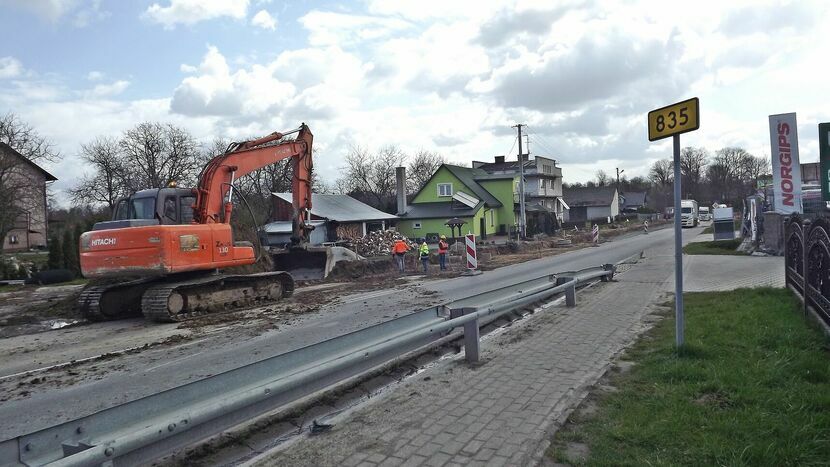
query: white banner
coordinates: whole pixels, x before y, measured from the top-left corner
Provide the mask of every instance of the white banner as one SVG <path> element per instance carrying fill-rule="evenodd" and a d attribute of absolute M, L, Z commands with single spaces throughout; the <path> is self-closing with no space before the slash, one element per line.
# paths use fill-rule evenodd
<path fill-rule="evenodd" d="M 789 214 L 802 211 L 801 198 L 801 171 L 799 159 L 796 117 L 796 113 L 789 113 L 769 116 L 775 210 L 780 213 Z"/>

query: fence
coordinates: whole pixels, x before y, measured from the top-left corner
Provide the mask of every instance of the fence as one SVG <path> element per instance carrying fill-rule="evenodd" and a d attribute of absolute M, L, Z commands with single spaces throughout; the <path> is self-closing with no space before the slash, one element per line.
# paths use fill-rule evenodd
<path fill-rule="evenodd" d="M 785 222 L 785 283 L 801 295 L 806 310 L 811 307 L 820 319 L 830 326 L 830 220 L 821 217 L 813 219 L 804 219 L 797 215 L 792 215 Z"/>

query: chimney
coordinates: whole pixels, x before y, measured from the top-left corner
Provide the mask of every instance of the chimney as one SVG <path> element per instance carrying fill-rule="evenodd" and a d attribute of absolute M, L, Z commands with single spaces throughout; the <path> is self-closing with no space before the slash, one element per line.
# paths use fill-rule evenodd
<path fill-rule="evenodd" d="M 397 203 L 397 214 L 402 215 L 406 213 L 407 207 L 406 178 L 405 167 L 396 167 L 396 181 Z"/>
<path fill-rule="evenodd" d="M 495 163 L 498 164 L 503 164 L 505 161 L 505 156 L 495 156 Z"/>

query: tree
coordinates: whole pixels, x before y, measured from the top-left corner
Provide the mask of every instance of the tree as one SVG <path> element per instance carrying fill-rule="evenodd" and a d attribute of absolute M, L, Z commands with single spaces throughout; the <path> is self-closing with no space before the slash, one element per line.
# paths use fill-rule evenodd
<path fill-rule="evenodd" d="M 79 204 L 92 204 L 103 203 L 112 211 L 118 199 L 129 194 L 129 177 L 119 141 L 111 137 L 98 137 L 89 143 L 82 144 L 80 157 L 93 171 L 91 175 L 86 173 L 78 184 L 69 191 L 74 203 Z"/>
<path fill-rule="evenodd" d="M 29 167 L 25 160 L 33 162 L 43 162 L 56 161 L 60 156 L 54 149 L 52 143 L 40 135 L 30 126 L 20 120 L 14 113 L 8 113 L 0 119 L 0 141 L 6 144 L 21 155 L 23 159 L 16 154 L 0 148 L 0 242 L 14 228 L 19 219 L 26 214 L 26 206 L 37 206 L 43 203 L 43 185 L 33 180 Z"/>
<path fill-rule="evenodd" d="M 63 254 L 63 247 L 59 237 L 55 236 L 50 239 L 49 245 L 47 265 L 48 269 L 60 269 L 64 267 L 65 260 Z"/>
<path fill-rule="evenodd" d="M 673 183 L 673 164 L 671 160 L 666 159 L 662 159 L 654 162 L 649 172 L 649 178 L 654 185 L 654 194 L 653 198 L 658 202 L 658 208 L 663 208 L 669 204 L 670 194 Z"/>
<path fill-rule="evenodd" d="M 407 192 L 414 193 L 420 190 L 429 180 L 442 164 L 446 162 L 445 158 L 439 153 L 429 151 L 421 150 L 414 157 L 410 162 L 407 168 Z"/>
<path fill-rule="evenodd" d="M 79 259 L 77 245 L 73 240 L 72 230 L 66 229 L 63 234 L 62 240 L 63 254 L 63 267 L 71 271 L 76 275 L 79 275 Z"/>
<path fill-rule="evenodd" d="M 135 175 L 125 180 L 131 191 L 148 188 L 161 188 L 174 181 L 183 186 L 193 185 L 195 179 L 201 168 L 199 164 L 200 154 L 198 143 L 187 130 L 170 124 L 143 122 L 126 131 L 120 141 L 120 146 L 124 153 L 125 163 L 131 170 L 124 176 Z"/>
<path fill-rule="evenodd" d="M 343 176 L 337 181 L 337 186 L 341 193 L 352 195 L 378 209 L 389 212 L 395 209 L 396 179 L 396 167 L 403 165 L 406 159 L 405 154 L 393 145 L 386 145 L 373 154 L 361 146 L 353 146 L 346 158 L 346 164 L 343 168 Z"/>
<path fill-rule="evenodd" d="M 595 173 L 596 181 L 596 187 L 604 187 L 610 184 L 610 178 L 605 171 L 600 169 Z"/>
<path fill-rule="evenodd" d="M 708 162 L 709 155 L 705 148 L 686 147 L 681 150 L 680 157 L 680 165 L 682 177 L 682 185 L 684 193 L 690 193 L 693 199 L 698 199 L 700 195 L 700 185 L 704 178 L 705 172 L 705 168 Z"/>

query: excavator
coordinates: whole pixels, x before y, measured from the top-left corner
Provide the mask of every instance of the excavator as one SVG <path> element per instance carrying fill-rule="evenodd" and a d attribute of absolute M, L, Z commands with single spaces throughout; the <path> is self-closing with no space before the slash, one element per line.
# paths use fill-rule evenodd
<path fill-rule="evenodd" d="M 111 221 L 97 222 L 91 231 L 82 234 L 79 241 L 81 270 L 84 277 L 105 280 L 109 283 L 87 287 L 79 296 L 79 308 L 87 319 L 98 321 L 143 315 L 151 321 L 172 322 L 189 319 L 203 314 L 278 300 L 292 296 L 295 285 L 293 276 L 287 271 L 273 271 L 248 274 L 222 274 L 221 269 L 254 264 L 257 260 L 252 243 L 234 240 L 231 224 L 235 180 L 260 168 L 291 157 L 293 170 L 292 191 L 293 195 L 292 244 L 284 263 L 306 266 L 319 261 L 319 254 L 308 248 L 309 231 L 314 228 L 308 223 L 311 209 L 312 133 L 303 123 L 299 128 L 285 133 L 276 132 L 255 140 L 232 143 L 225 152 L 211 159 L 200 173 L 197 188 L 189 189 L 172 187 L 142 190 L 117 201 Z M 283 140 L 284 136 L 297 133 L 295 139 Z"/>

